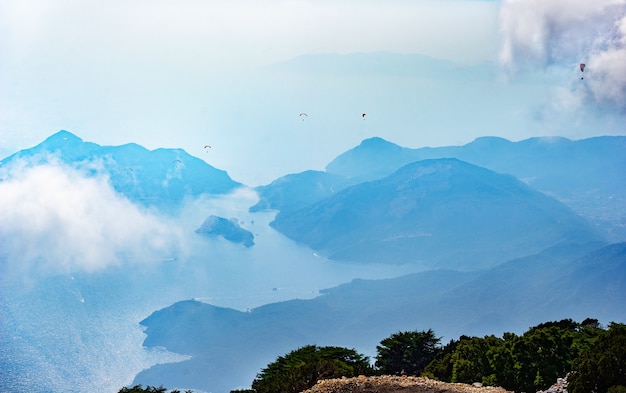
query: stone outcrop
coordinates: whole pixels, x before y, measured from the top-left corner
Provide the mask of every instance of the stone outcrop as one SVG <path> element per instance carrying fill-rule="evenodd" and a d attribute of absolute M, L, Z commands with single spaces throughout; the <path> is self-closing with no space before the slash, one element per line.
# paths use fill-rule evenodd
<path fill-rule="evenodd" d="M 195 232 L 202 235 L 209 236 L 220 236 L 229 241 L 234 243 L 238 243 L 242 244 L 246 247 L 250 247 L 254 245 L 254 237 L 252 233 L 242 228 L 238 223 L 236 217 L 229 220 L 213 215 L 209 216 Z"/>
<path fill-rule="evenodd" d="M 376 376 L 372 377 L 358 376 L 360 377 L 321 380 L 314 386 L 310 389 L 302 393 L 512 393 L 498 387 L 487 387 L 456 383 L 447 383 L 421 377 L 397 376 Z"/>
<path fill-rule="evenodd" d="M 536 392 L 539 393 L 567 393 L 567 388 L 568 384 L 567 377 L 565 378 L 558 378 L 556 383 L 552 385 L 548 390 Z"/>

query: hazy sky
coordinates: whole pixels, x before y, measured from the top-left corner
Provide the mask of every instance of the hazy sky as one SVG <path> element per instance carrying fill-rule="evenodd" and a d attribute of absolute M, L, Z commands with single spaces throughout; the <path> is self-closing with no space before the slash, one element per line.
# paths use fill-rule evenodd
<path fill-rule="evenodd" d="M 497 135 L 516 140 L 536 135 L 561 135 L 575 139 L 602 134 L 624 134 L 626 83 L 626 0 L 508 0 L 498 1 L 440 0 L 340 1 L 320 0 L 133 0 L 89 1 L 67 0 L 7 0 L 0 3 L 0 158 L 34 145 L 63 128 L 88 141 L 108 146 L 134 142 L 151 149 L 159 147 L 181 148 L 228 172 L 234 179 L 250 185 L 266 184 L 278 176 L 307 169 L 321 169 L 333 158 L 368 137 L 379 136 L 407 147 L 433 146 L 466 143 L 481 135 Z M 309 54 L 381 53 L 421 54 L 470 66 L 491 61 L 500 70 L 488 80 L 468 72 L 461 81 L 450 82 L 444 77 L 423 80 L 417 75 L 397 79 L 372 74 L 361 80 L 352 80 L 349 73 L 334 79 L 324 76 L 263 74 L 263 67 Z M 578 63 L 587 62 L 585 84 L 579 83 Z M 310 113 L 304 125 L 298 117 L 300 112 Z M 208 143 L 214 147 L 208 155 L 202 147 Z M 362 112 L 368 112 L 366 123 L 359 117 Z"/>
<path fill-rule="evenodd" d="M 0 159 L 36 145 L 62 128 L 99 145 L 119 145 L 133 142 L 149 148 L 180 148 L 227 172 L 234 180 L 253 186 L 266 184 L 283 175 L 310 169 L 323 169 L 332 159 L 369 137 L 378 136 L 406 147 L 460 145 L 487 134 L 518 140 L 534 136 L 558 135 L 576 139 L 599 135 L 626 135 L 626 0 L 102 0 L 0 0 Z M 220 300 L 226 306 L 255 306 L 257 302 L 276 301 L 283 287 L 297 285 L 293 277 L 327 287 L 364 273 L 363 267 L 326 265 L 267 226 L 271 213 L 256 213 L 254 221 L 247 210 L 255 196 L 248 189 L 233 197 L 191 200 L 181 216 L 174 218 L 141 208 L 113 191 L 105 175 L 91 177 L 94 161 L 66 165 L 51 159 L 48 166 L 30 166 L 23 160 L 0 168 L 0 277 L 18 287 L 41 275 L 98 272 L 125 264 L 140 269 L 172 263 L 172 269 L 201 266 L 179 280 L 187 296 L 224 296 L 263 287 L 265 295 L 249 292 L 255 299 Z M 254 248 L 244 253 L 203 240 L 193 232 L 209 214 L 238 218 L 259 236 Z M 29 310 L 25 326 L 33 329 L 48 322 Z M 95 351 L 81 342 L 80 353 L 102 357 L 101 341 Z M 90 382 L 108 374 L 98 367 Z M 9 336 L 37 345 L 19 332 Z M 19 297 L 9 286 L 0 296 Z M 112 341 L 108 348 L 116 353 L 121 345 Z M 115 332 L 119 332 L 119 313 L 115 311 Z M 77 292 L 77 303 L 91 300 Z M 578 67 L 587 63 L 583 81 Z M 143 281 L 143 277 L 129 269 L 129 275 Z M 73 351 L 74 362 L 86 365 Z M 85 329 L 77 318 L 77 330 Z"/>

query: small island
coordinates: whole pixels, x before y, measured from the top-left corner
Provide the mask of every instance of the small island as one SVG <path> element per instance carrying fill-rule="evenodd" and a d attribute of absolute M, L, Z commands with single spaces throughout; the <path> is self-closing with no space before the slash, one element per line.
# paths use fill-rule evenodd
<path fill-rule="evenodd" d="M 254 235 L 240 226 L 236 218 L 228 219 L 213 215 L 209 216 L 195 232 L 201 235 L 210 236 L 220 236 L 229 241 L 235 243 L 239 243 L 246 247 L 250 247 L 254 245 Z"/>

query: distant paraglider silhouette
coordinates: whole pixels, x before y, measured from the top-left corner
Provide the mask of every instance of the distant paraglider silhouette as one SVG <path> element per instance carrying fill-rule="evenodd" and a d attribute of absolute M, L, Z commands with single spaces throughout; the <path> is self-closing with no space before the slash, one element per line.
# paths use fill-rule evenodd
<path fill-rule="evenodd" d="M 303 122 L 307 116 L 308 117 L 307 113 L 302 112 L 302 113 L 299 114 L 299 116 L 302 120 Z"/>
<path fill-rule="evenodd" d="M 204 148 L 207 153 L 209 148 L 210 150 L 211 148 L 211 146 L 209 145 L 205 145 Z"/>
<path fill-rule="evenodd" d="M 365 119 L 366 115 L 366 113 L 362 113 L 362 118 Z"/>
<path fill-rule="evenodd" d="M 584 74 L 584 70 L 586 66 L 584 63 L 580 63 L 579 67 L 582 74 L 583 72 Z M 585 77 L 581 76 L 581 80 L 585 79 L 583 78 Z"/>

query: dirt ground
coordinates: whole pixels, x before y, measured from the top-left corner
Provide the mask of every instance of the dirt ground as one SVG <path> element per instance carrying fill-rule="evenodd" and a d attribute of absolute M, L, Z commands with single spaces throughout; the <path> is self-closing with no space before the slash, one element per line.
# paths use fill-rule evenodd
<path fill-rule="evenodd" d="M 433 380 L 427 378 L 400 376 L 382 376 L 372 377 L 358 376 L 360 377 L 321 380 L 312 388 L 302 393 L 511 393 L 501 388 L 476 386 L 466 384 L 446 383 Z"/>

